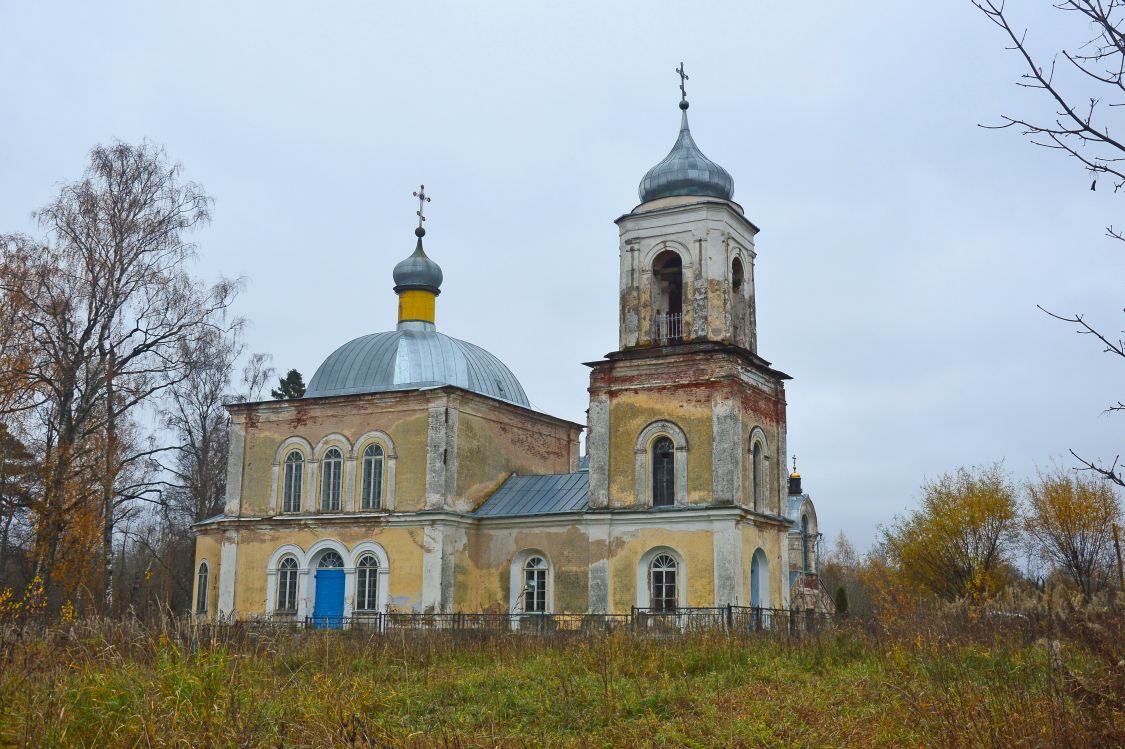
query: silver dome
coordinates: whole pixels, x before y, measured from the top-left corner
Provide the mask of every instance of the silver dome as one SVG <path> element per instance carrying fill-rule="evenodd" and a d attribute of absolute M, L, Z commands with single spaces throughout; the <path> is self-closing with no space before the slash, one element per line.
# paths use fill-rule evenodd
<path fill-rule="evenodd" d="M 526 407 L 531 406 L 519 381 L 497 357 L 477 346 L 437 332 L 430 322 L 401 323 L 398 330 L 367 335 L 348 342 L 329 355 L 310 380 L 305 397 L 316 397 L 415 389 L 445 385 L 452 385 Z"/>
<path fill-rule="evenodd" d="M 639 196 L 642 203 L 661 198 L 677 196 L 699 196 L 716 197 L 729 200 L 733 197 L 734 184 L 731 176 L 725 169 L 706 157 L 694 142 L 688 125 L 686 101 L 681 103 L 682 115 L 680 132 L 676 142 L 669 154 L 658 164 L 648 171 L 639 186 Z"/>
<path fill-rule="evenodd" d="M 393 270 L 393 278 L 395 282 L 395 290 L 400 291 L 412 289 L 423 289 L 438 293 L 443 280 L 443 274 L 440 266 L 425 254 L 422 244 L 422 237 L 426 232 L 420 228 L 416 232 L 418 239 L 414 253 L 396 265 Z"/>

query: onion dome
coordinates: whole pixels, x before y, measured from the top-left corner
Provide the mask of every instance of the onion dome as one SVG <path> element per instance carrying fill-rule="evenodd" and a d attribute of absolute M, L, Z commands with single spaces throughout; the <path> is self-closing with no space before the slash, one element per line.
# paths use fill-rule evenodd
<path fill-rule="evenodd" d="M 422 238 L 425 234 L 425 228 L 419 227 L 414 231 L 418 238 L 414 252 L 407 258 L 397 264 L 393 270 L 393 277 L 395 284 L 394 291 L 398 293 L 408 290 L 419 290 L 428 291 L 436 295 L 440 293 L 440 287 L 443 280 L 443 274 L 440 266 L 426 255 L 423 249 Z"/>
<path fill-rule="evenodd" d="M 695 143 L 689 128 L 687 115 L 688 103 L 685 98 L 679 105 L 682 111 L 680 132 L 676 142 L 667 156 L 644 176 L 639 187 L 639 196 L 642 203 L 662 198 L 678 196 L 690 196 L 713 197 L 729 200 L 733 197 L 734 184 L 731 176 L 725 169 L 706 157 Z"/>

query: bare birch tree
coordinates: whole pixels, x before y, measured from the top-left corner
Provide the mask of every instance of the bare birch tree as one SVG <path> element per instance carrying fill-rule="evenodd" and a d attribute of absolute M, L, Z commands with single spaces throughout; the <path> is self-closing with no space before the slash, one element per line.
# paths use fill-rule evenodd
<path fill-rule="evenodd" d="M 141 484 L 123 485 L 118 481 L 162 448 L 122 439 L 134 413 L 189 374 L 197 363 L 182 356 L 186 344 L 210 330 L 228 330 L 239 324 L 225 317 L 238 285 L 227 280 L 208 287 L 190 276 L 186 267 L 196 248 L 185 237 L 210 219 L 210 200 L 199 185 L 182 179 L 181 166 L 168 163 L 162 149 L 149 143 L 94 147 L 84 179 L 63 187 L 57 197 L 36 216 L 46 238 L 41 242 L 18 236 L 4 238 L 4 262 L 11 271 L 0 277 L 0 306 L 10 303 L 17 312 L 11 326 L 31 355 L 6 362 L 0 381 L 18 380 L 34 395 L 16 408 L 36 410 L 42 423 L 45 473 L 41 498 L 35 510 L 35 571 L 49 584 L 61 538 L 78 510 L 100 518 L 104 605 L 112 601 L 112 553 L 114 529 L 124 502 L 148 493 Z"/>

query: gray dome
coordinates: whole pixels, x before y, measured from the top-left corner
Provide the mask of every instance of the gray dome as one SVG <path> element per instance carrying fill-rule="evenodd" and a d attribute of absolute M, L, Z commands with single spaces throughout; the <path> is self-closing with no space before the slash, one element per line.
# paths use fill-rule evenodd
<path fill-rule="evenodd" d="M 679 196 L 704 196 L 732 200 L 734 186 L 733 179 L 726 170 L 706 157 L 695 144 L 688 126 L 686 102 L 682 102 L 682 119 L 678 139 L 669 154 L 658 164 L 648 171 L 639 186 L 639 196 L 642 203 L 661 198 Z"/>
<path fill-rule="evenodd" d="M 395 282 L 395 292 L 412 289 L 423 289 L 439 293 L 440 286 L 443 280 L 443 274 L 440 266 L 426 255 L 422 246 L 422 237 L 425 232 L 421 228 L 416 231 L 418 239 L 414 253 L 396 265 L 393 270 L 393 278 Z"/>
<path fill-rule="evenodd" d="M 530 408 L 528 398 L 518 380 L 498 358 L 478 346 L 438 333 L 430 323 L 401 323 L 398 330 L 367 335 L 348 342 L 329 355 L 310 380 L 304 397 L 315 397 L 415 389 L 446 385 L 451 385 Z"/>

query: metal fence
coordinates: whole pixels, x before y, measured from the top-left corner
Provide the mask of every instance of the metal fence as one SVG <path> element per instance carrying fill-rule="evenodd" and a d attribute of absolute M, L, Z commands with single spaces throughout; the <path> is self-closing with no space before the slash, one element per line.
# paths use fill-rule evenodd
<path fill-rule="evenodd" d="M 628 614 L 431 613 L 398 612 L 361 614 L 349 616 L 272 617 L 252 620 L 249 624 L 264 627 L 365 630 L 382 633 L 410 631 L 545 634 L 586 634 L 624 631 L 638 634 L 677 635 L 716 631 L 745 634 L 766 632 L 792 636 L 799 636 L 819 631 L 831 623 L 831 615 L 813 610 L 791 610 L 729 605 L 722 607 L 659 609 L 634 607 Z"/>

